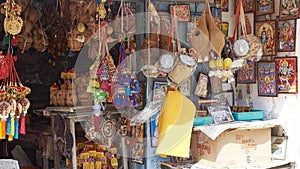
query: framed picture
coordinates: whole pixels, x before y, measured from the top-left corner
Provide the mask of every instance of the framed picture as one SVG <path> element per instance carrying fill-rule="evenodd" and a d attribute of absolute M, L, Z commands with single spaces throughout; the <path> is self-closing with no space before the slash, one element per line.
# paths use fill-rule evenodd
<path fill-rule="evenodd" d="M 199 76 L 196 86 L 194 93 L 194 95 L 198 96 L 202 98 L 206 98 L 208 94 L 208 82 L 209 84 L 208 76 L 202 73 L 200 73 Z"/>
<path fill-rule="evenodd" d="M 214 21 L 214 22 L 217 26 L 217 27 L 221 29 L 221 13 L 222 13 L 220 8 L 211 8 L 212 17 Z"/>
<path fill-rule="evenodd" d="M 144 164 L 144 143 L 142 142 L 136 142 L 131 148 L 131 160 L 133 163 Z"/>
<path fill-rule="evenodd" d="M 299 5 L 299 0 L 280 0 L 279 13 L 279 18 L 280 20 L 291 19 L 296 19 L 298 18 L 299 10 L 298 11 Z"/>
<path fill-rule="evenodd" d="M 171 17 L 174 16 L 174 12 L 175 14 L 175 18 L 176 16 L 179 22 L 184 22 L 182 21 L 189 22 L 190 20 L 190 6 L 188 4 L 185 4 L 181 5 L 171 5 L 170 7 L 170 11 Z"/>
<path fill-rule="evenodd" d="M 187 97 L 191 96 L 190 95 L 191 90 L 190 92 L 191 86 L 191 80 L 189 79 L 185 81 L 180 85 L 179 89 L 182 94 Z"/>
<path fill-rule="evenodd" d="M 274 12 L 274 0 L 256 0 L 256 11 L 255 9 L 256 13 L 255 12 L 256 16 L 271 14 L 275 13 Z"/>
<path fill-rule="evenodd" d="M 291 56 L 287 57 L 275 57 L 275 61 L 277 72 L 277 83 L 278 93 L 296 94 L 298 93 L 298 89 L 297 62 L 297 57 L 295 56 Z"/>
<path fill-rule="evenodd" d="M 275 44 L 276 36 L 275 31 L 276 33 L 276 21 L 274 20 L 269 20 L 271 21 L 266 21 L 256 22 L 255 25 L 255 35 L 259 38 L 261 39 L 262 47 L 264 56 L 272 56 L 276 55 L 276 49 Z"/>
<path fill-rule="evenodd" d="M 150 125 L 151 135 L 151 146 L 153 147 L 157 147 L 158 141 L 158 117 L 160 113 L 159 112 L 157 113 L 151 117 Z"/>
<path fill-rule="evenodd" d="M 214 96 L 214 98 L 219 100 L 219 103 L 224 103 L 229 106 L 233 106 L 235 105 L 234 102 L 234 91 L 233 90 L 229 91 L 223 92 Z"/>
<path fill-rule="evenodd" d="M 242 1 L 243 3 L 244 12 L 247 13 L 251 12 L 255 12 L 255 1 L 253 0 L 244 0 Z"/>
<path fill-rule="evenodd" d="M 222 11 L 227 12 L 229 11 L 229 0 L 215 0 L 215 7 L 218 8 L 222 9 Z"/>
<path fill-rule="evenodd" d="M 286 152 L 287 142 L 288 138 L 285 136 L 271 136 L 271 145 L 272 155 L 272 159 L 274 159 L 285 160 Z"/>
<path fill-rule="evenodd" d="M 160 82 L 156 81 L 155 83 L 154 81 L 153 88 L 153 96 L 152 100 L 155 101 L 164 99 L 165 95 L 166 95 L 168 88 L 168 86 L 167 82 Z"/>
<path fill-rule="evenodd" d="M 295 51 L 296 44 L 295 46 L 296 40 L 296 20 L 294 19 L 290 19 L 292 20 L 282 20 L 278 21 L 277 31 L 278 33 L 278 48 L 277 50 L 281 52 L 291 52 Z"/>
<path fill-rule="evenodd" d="M 229 23 L 227 22 L 222 22 L 221 25 L 221 30 L 225 37 L 226 39 L 228 36 Z"/>
<path fill-rule="evenodd" d="M 222 11 L 227 12 L 229 11 L 229 1 L 231 0 L 221 0 L 221 5 Z"/>
<path fill-rule="evenodd" d="M 161 23 L 160 26 L 161 31 L 161 35 L 168 35 L 170 34 L 171 24 L 171 17 L 169 13 L 165 12 L 162 12 L 159 14 Z"/>
<path fill-rule="evenodd" d="M 256 62 L 253 60 L 249 60 L 251 59 L 247 60 L 244 66 L 237 71 L 237 83 L 244 84 L 249 84 L 256 83 Z"/>
<path fill-rule="evenodd" d="M 212 95 L 218 94 L 218 93 L 222 92 L 223 88 L 222 90 L 222 83 L 221 78 L 219 78 L 216 76 L 211 76 L 209 80 L 210 82 L 211 87 L 211 91 Z"/>
<path fill-rule="evenodd" d="M 219 105 L 217 106 L 212 106 L 208 107 L 208 113 L 212 115 L 214 119 L 214 123 L 219 124 L 230 122 L 234 121 L 234 119 L 229 106 L 227 105 Z"/>
<path fill-rule="evenodd" d="M 256 2 L 255 0 L 242 0 L 243 5 L 244 13 L 249 13 L 253 12 L 253 13 L 255 12 L 255 8 Z M 238 0 L 235 0 L 235 6 L 234 13 L 236 13 L 237 6 Z"/>
<path fill-rule="evenodd" d="M 254 34 L 254 22 L 255 18 L 254 13 L 246 13 L 245 16 L 245 22 L 247 34 Z M 239 24 L 238 27 L 238 37 L 244 36 L 243 35 L 241 24 Z"/>
<path fill-rule="evenodd" d="M 191 40 L 192 35 L 193 37 L 193 32 L 197 29 L 198 19 L 200 17 L 200 13 L 199 15 L 193 15 L 192 13 L 191 17 L 191 21 L 189 22 L 187 22 L 187 41 L 190 42 Z"/>
<path fill-rule="evenodd" d="M 215 3 L 214 1 L 215 5 L 216 8 L 221 8 L 222 6 L 221 2 L 222 3 L 221 1 L 223 0 L 215 0 Z"/>
<path fill-rule="evenodd" d="M 277 97 L 278 95 L 277 85 L 276 80 L 276 74 L 277 74 L 275 62 L 258 62 L 257 65 L 257 78 L 258 92 L 258 96 L 273 97 Z"/>

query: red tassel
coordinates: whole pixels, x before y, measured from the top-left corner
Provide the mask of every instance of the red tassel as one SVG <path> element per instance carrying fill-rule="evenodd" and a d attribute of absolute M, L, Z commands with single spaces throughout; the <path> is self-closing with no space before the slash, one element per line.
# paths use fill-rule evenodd
<path fill-rule="evenodd" d="M 20 116 L 20 128 L 19 133 L 25 135 L 26 133 L 25 117 L 26 116 Z"/>
<path fill-rule="evenodd" d="M 94 129 L 95 127 L 94 131 L 96 132 L 100 132 L 99 131 L 100 126 L 99 128 L 100 125 L 100 115 L 94 115 Z"/>
<path fill-rule="evenodd" d="M 12 39 L 11 40 L 11 46 L 17 46 L 18 42 L 18 35 L 14 35 Z"/>

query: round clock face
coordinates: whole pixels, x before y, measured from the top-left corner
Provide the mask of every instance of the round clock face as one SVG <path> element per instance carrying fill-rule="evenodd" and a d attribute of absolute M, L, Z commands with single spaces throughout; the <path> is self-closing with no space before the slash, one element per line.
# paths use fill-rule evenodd
<path fill-rule="evenodd" d="M 171 69 L 174 65 L 175 60 L 173 56 L 170 54 L 163 54 L 160 59 L 160 64 L 162 68 L 167 69 Z"/>

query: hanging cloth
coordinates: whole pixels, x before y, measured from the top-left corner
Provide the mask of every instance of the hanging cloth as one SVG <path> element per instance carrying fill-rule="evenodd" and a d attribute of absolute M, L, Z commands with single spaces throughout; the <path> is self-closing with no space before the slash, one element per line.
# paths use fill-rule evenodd
<path fill-rule="evenodd" d="M 159 133 L 158 146 L 156 151 L 156 155 L 157 154 L 164 157 L 169 156 L 173 156 L 187 158 L 189 157 L 190 146 L 190 142 L 193 125 L 194 116 L 196 111 L 195 105 L 186 97 L 177 90 L 173 90 L 169 89 L 166 98 L 165 102 L 158 120 L 159 125 L 158 126 L 158 135 Z"/>

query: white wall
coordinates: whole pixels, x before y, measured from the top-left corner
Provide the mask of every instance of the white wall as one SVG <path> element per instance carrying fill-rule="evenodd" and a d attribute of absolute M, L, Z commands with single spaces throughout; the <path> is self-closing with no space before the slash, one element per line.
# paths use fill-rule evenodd
<path fill-rule="evenodd" d="M 247 94 L 246 89 L 246 85 L 238 84 L 235 94 L 236 98 L 235 102 L 237 106 L 247 106 L 251 103 L 253 103 L 253 109 L 265 110 L 266 114 L 266 117 L 272 118 L 276 118 L 279 120 L 284 131 L 279 132 L 279 134 L 285 133 L 288 137 L 288 142 L 286 160 L 292 161 L 296 162 L 296 168 L 300 168 L 300 136 L 299 132 L 300 126 L 300 100 L 298 95 L 294 94 L 280 94 L 276 97 L 271 98 L 269 97 L 258 97 L 257 86 L 256 84 L 250 85 L 250 94 Z M 222 21 L 229 22 L 229 35 L 230 37 L 233 33 L 235 18 L 233 10 L 234 6 L 234 0 L 230 0 L 230 12 L 222 12 Z M 278 53 L 277 56 L 287 56 L 285 55 L 294 56 L 300 56 L 300 21 L 298 18 L 297 23 L 297 31 L 296 35 L 299 36 L 296 41 L 296 51 L 291 53 Z M 273 20 L 278 15 L 279 7 L 279 0 L 275 0 L 275 14 L 271 16 Z M 238 98 L 238 92 L 241 88 L 242 94 L 242 98 Z M 298 70 L 300 70 L 300 58 L 298 58 Z M 299 89 L 300 80 L 298 80 L 298 88 Z M 299 73 L 298 74 L 298 79 L 300 78 Z"/>

